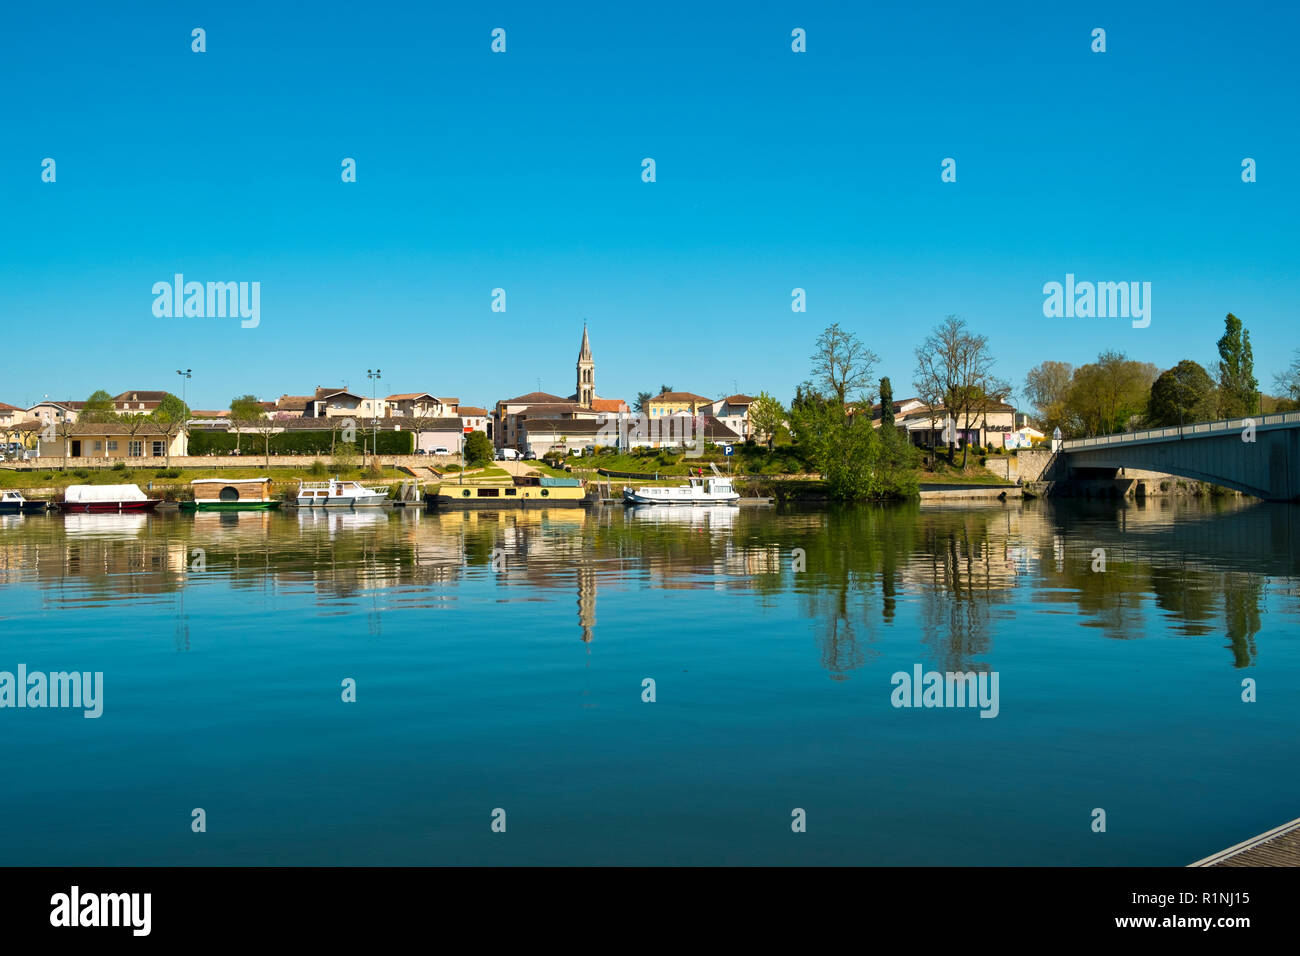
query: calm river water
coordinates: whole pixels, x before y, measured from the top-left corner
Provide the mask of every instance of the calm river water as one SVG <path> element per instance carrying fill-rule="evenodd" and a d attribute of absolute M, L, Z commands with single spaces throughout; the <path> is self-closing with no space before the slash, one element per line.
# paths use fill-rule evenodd
<path fill-rule="evenodd" d="M 88 720 L 76 709 L 0 708 L 0 864 L 207 864 L 726 863 L 1182 865 L 1300 815 L 1300 507 L 1188 501 L 1122 503 L 1038 502 L 1000 506 L 864 508 L 840 511 L 767 510 L 321 513 L 0 516 L 0 672 L 103 672 L 102 717 Z M 997 717 L 973 707 L 894 707 L 892 675 L 925 671 L 997 674 Z M 1094 809 L 1105 810 L 1106 832 L 1093 832 Z M 193 832 L 194 809 L 204 810 L 206 832 Z"/>

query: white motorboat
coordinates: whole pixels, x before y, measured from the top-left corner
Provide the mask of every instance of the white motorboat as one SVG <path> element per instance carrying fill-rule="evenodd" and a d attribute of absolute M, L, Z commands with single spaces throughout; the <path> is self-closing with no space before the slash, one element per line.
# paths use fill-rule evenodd
<path fill-rule="evenodd" d="M 0 491 L 0 512 L 9 513 L 36 512 L 47 510 L 47 501 L 31 501 L 25 498 L 20 491 L 14 490 Z"/>
<path fill-rule="evenodd" d="M 740 497 L 733 487 L 730 478 L 721 474 L 711 462 L 713 475 L 709 477 L 689 477 L 688 484 L 672 487 L 643 486 L 635 489 L 625 487 L 623 493 L 625 505 L 715 505 L 736 504 Z"/>
<path fill-rule="evenodd" d="M 297 498 L 298 506 L 304 508 L 326 507 L 331 508 L 353 508 L 380 507 L 387 501 L 389 493 L 387 487 L 380 489 L 369 488 L 356 481 L 340 480 L 336 478 L 320 482 L 309 482 L 301 481 Z"/>

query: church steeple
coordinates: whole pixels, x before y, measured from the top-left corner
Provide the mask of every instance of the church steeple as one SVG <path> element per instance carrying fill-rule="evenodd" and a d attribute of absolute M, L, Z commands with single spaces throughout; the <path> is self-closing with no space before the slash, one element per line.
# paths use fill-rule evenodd
<path fill-rule="evenodd" d="M 584 326 L 581 346 L 576 368 L 576 401 L 585 408 L 591 408 L 594 395 L 594 366 L 587 328 L 584 321 Z"/>

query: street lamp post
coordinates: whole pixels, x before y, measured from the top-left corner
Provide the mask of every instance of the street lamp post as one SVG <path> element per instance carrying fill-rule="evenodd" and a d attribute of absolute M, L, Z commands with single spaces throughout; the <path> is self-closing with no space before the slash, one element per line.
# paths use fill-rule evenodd
<path fill-rule="evenodd" d="M 372 455 L 377 458 L 378 454 L 377 447 L 377 430 L 378 426 L 377 405 L 377 383 L 381 376 L 381 370 L 377 368 L 373 370 L 367 370 L 367 375 L 372 383 Z"/>
<path fill-rule="evenodd" d="M 187 387 L 188 381 L 191 377 L 192 370 L 188 368 L 184 370 L 176 370 L 178 375 L 182 377 L 182 392 L 183 420 L 181 426 L 181 430 L 185 435 L 185 451 L 188 455 L 188 434 L 187 429 L 190 413 L 187 403 Z"/>

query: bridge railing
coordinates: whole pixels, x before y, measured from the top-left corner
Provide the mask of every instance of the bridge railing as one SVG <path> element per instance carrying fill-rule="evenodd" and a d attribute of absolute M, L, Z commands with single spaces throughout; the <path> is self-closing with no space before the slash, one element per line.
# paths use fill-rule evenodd
<path fill-rule="evenodd" d="M 1064 440 L 1061 444 L 1061 451 L 1076 451 L 1081 449 L 1126 443 L 1177 438 L 1199 437 L 1218 433 L 1241 432 L 1252 423 L 1257 428 L 1300 423 L 1300 411 L 1196 423 L 1079 439 Z"/>

